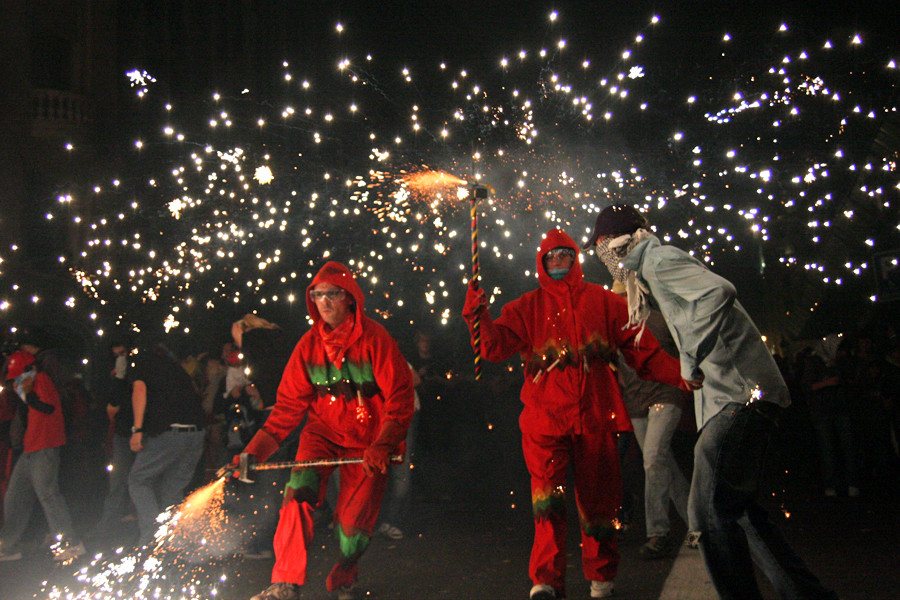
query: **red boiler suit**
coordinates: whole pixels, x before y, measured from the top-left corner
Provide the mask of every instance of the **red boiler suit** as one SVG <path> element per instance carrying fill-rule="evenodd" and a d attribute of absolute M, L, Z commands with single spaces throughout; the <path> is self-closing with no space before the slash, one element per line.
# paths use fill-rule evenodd
<path fill-rule="evenodd" d="M 307 288 L 307 307 L 315 324 L 298 342 L 284 372 L 273 409 L 266 422 L 245 450 L 263 462 L 293 430 L 308 416 L 299 440 L 296 461 L 328 458 L 359 457 L 390 428 L 397 440 L 393 454 L 402 454 L 405 446 L 404 438 L 414 412 L 414 395 L 410 369 L 394 341 L 383 327 L 364 315 L 364 296 L 349 270 L 339 262 L 327 262 Z M 326 584 L 329 592 L 350 585 L 357 579 L 357 565 L 370 540 L 382 501 L 387 479 L 387 474 L 366 475 L 361 463 L 340 466 L 340 486 L 335 515 L 335 531 L 340 543 L 341 557 L 329 575 Z M 325 496 L 328 478 L 335 467 L 295 469 L 286 492 L 274 540 L 276 559 L 271 581 L 302 585 L 306 581 L 307 547 L 313 536 L 312 510 Z M 356 309 L 338 329 L 349 327 L 338 348 L 332 345 L 330 358 L 326 345 L 330 333 L 308 292 L 324 281 L 345 289 L 355 299 Z"/>
<path fill-rule="evenodd" d="M 525 461 L 531 477 L 532 503 L 535 520 L 535 536 L 530 563 L 530 576 L 534 584 L 551 584 L 561 598 L 565 595 L 566 539 L 565 490 L 567 464 L 573 463 L 576 500 L 582 531 L 582 559 L 584 576 L 591 581 L 609 581 L 615 577 L 619 557 L 616 544 L 614 520 L 621 500 L 621 476 L 615 433 L 632 429 L 610 365 L 619 350 L 641 377 L 683 387 L 679 362 L 663 351 L 650 332 L 645 331 L 638 346 L 634 341 L 639 328 L 624 328 L 628 320 L 626 301 L 601 286 L 585 282 L 577 255 L 579 250 L 573 239 L 560 229 L 551 229 L 541 244 L 537 257 L 538 288 L 503 306 L 501 317 L 492 321 L 488 310 L 480 310 L 481 348 L 483 359 L 498 362 L 520 352 L 526 369 L 521 398 L 524 406 L 519 420 Z M 545 270 L 542 258 L 549 250 L 559 247 L 573 248 L 577 256 L 568 274 L 556 281 Z M 463 315 L 472 333 L 474 320 L 484 300 L 470 287 Z"/>

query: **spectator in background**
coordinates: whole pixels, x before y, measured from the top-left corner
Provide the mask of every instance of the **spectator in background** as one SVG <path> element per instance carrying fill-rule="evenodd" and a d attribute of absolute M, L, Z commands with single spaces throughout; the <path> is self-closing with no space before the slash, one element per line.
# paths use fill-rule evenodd
<path fill-rule="evenodd" d="M 139 546 L 152 542 L 156 517 L 167 507 L 178 503 L 183 499 L 184 489 L 191 480 L 203 452 L 205 419 L 200 398 L 190 377 L 163 344 L 158 344 L 151 349 L 137 354 L 128 375 L 132 386 L 131 397 L 133 416 L 129 446 L 136 455 L 128 478 L 129 494 L 136 508 L 140 533 Z"/>
<path fill-rule="evenodd" d="M 107 404 L 107 413 L 110 423 L 110 445 L 108 490 L 104 501 L 102 513 L 94 534 L 101 537 L 107 537 L 117 532 L 121 520 L 131 513 L 132 507 L 128 487 L 128 477 L 135 458 L 130 446 L 131 430 L 133 422 L 133 413 L 128 373 L 130 346 L 124 338 L 113 341 L 111 349 L 114 359 L 114 366 L 110 373 Z"/>
<path fill-rule="evenodd" d="M 296 341 L 293 337 L 286 334 L 281 327 L 254 314 L 247 314 L 232 325 L 232 337 L 236 346 L 243 356 L 243 361 L 249 372 L 247 376 L 257 390 L 264 406 L 271 407 L 275 404 L 278 387 Z"/>
<path fill-rule="evenodd" d="M 819 453 L 824 494 L 830 497 L 835 497 L 840 483 L 850 497 L 856 497 L 860 494 L 856 446 L 851 418 L 851 409 L 843 378 L 838 366 L 838 355 L 842 337 L 838 334 L 830 334 L 814 345 L 812 353 L 807 355 L 803 370 L 802 381 Z"/>
<path fill-rule="evenodd" d="M 58 479 L 61 447 L 66 443 L 64 420 L 58 394 L 49 375 L 38 371 L 34 356 L 22 349 L 10 355 L 6 365 L 5 386 L 15 391 L 17 397 L 28 405 L 28 415 L 22 454 L 17 461 L 11 476 L 4 507 L 4 524 L 0 532 L 0 561 L 18 560 L 23 556 L 17 547 L 28 526 L 29 520 L 36 503 L 40 503 L 52 535 L 59 541 L 53 548 L 54 560 L 68 562 L 85 553 L 85 547 L 76 538 L 68 506 L 60 491 Z"/>
<path fill-rule="evenodd" d="M 625 404 L 634 429 L 634 433 L 643 456 L 645 517 L 647 541 L 637 552 L 644 559 L 662 558 L 669 555 L 677 546 L 669 536 L 670 530 L 669 506 L 670 500 L 683 521 L 687 523 L 687 504 L 690 487 L 675 458 L 671 443 L 689 398 L 683 390 L 666 384 L 641 379 L 619 354 L 617 376 Z M 660 312 L 652 309 L 646 323 L 647 327 L 668 354 L 677 360 L 679 351 Z M 625 295 L 624 283 L 616 279 L 612 290 L 619 295 Z"/>
<path fill-rule="evenodd" d="M 18 409 L 21 404 L 11 388 L 3 385 L 0 389 L 0 528 L 3 524 L 3 505 L 13 465 L 13 450 L 12 427 Z"/>

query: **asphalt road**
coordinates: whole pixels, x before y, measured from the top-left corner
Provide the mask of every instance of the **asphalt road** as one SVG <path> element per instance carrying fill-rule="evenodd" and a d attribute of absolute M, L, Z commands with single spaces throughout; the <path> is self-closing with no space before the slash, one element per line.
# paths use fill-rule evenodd
<path fill-rule="evenodd" d="M 422 444 L 421 458 L 415 462 L 412 506 L 400 541 L 376 536 L 361 563 L 360 590 L 372 600 L 525 599 L 531 586 L 526 570 L 533 534 L 527 475 L 521 458 L 514 418 L 458 418 L 453 427 Z M 900 490 L 896 473 L 869 483 L 861 498 L 824 498 L 815 482 L 815 461 L 794 435 L 785 435 L 774 447 L 763 499 L 787 538 L 815 573 L 845 600 L 893 600 L 900 597 L 899 541 L 900 537 Z M 644 538 L 639 509 L 631 528 L 620 535 L 621 564 L 617 581 L 617 597 L 630 600 L 697 600 L 715 597 L 697 551 L 684 548 L 670 558 L 648 561 L 638 558 L 637 550 Z M 40 549 L 41 521 L 32 526 L 35 535 L 23 561 L 0 563 L 0 600 L 51 597 L 45 589 L 70 585 L 73 572 L 88 565 L 87 557 L 68 567 L 57 567 Z M 268 585 L 272 560 L 251 560 L 233 556 L 185 566 L 218 581 L 216 599 L 245 600 Z M 338 553 L 336 540 L 323 522 L 317 529 L 311 552 L 308 583 L 303 588 L 302 599 L 328 599 L 324 581 Z M 101 505 L 102 482 L 89 485 L 66 485 L 80 529 L 87 535 Z M 568 598 L 588 598 L 588 584 L 581 575 L 578 530 L 570 508 Z M 125 521 L 114 539 L 86 538 L 90 555 L 129 541 L 134 534 L 134 523 Z M 683 458 L 688 459 L 692 435 L 681 435 L 676 439 Z M 627 456 L 626 473 L 640 477 L 639 461 Z M 278 490 L 279 483 L 260 481 L 258 489 Z M 675 516 L 676 536 L 684 536 L 684 527 Z M 776 597 L 763 585 L 767 599 Z M 640 492 L 640 481 L 628 488 Z M 194 598 L 190 593 L 174 597 Z"/>

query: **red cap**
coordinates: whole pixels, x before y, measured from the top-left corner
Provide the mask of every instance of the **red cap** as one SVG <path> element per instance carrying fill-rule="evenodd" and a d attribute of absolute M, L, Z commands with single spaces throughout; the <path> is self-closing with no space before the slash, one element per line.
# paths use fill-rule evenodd
<path fill-rule="evenodd" d="M 23 350 L 19 350 L 10 355 L 7 361 L 7 379 L 16 379 L 31 365 L 35 362 L 34 356 L 28 352 Z"/>

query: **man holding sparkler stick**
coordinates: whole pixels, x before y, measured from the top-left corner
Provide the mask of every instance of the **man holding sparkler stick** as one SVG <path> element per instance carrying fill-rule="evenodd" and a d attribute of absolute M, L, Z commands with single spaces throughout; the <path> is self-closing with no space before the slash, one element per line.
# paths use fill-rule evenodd
<path fill-rule="evenodd" d="M 346 265 L 330 261 L 323 266 L 307 289 L 307 306 L 314 325 L 298 342 L 285 370 L 271 414 L 243 452 L 262 462 L 274 453 L 284 439 L 307 417 L 299 442 L 297 461 L 362 457 L 362 463 L 340 465 L 340 487 L 335 514 L 335 531 L 340 543 L 341 557 L 328 576 L 325 586 L 341 600 L 354 599 L 359 561 L 370 541 L 386 487 L 388 466 L 392 452 L 402 453 L 406 434 L 415 409 L 411 372 L 396 343 L 382 326 L 364 315 L 364 295 Z M 252 600 L 295 600 L 306 580 L 307 548 L 313 536 L 313 508 L 324 499 L 328 479 L 335 466 L 296 467 L 286 487 L 274 541 L 275 559 L 271 585 Z M 239 467 L 240 458 L 236 456 L 231 468 Z"/>
<path fill-rule="evenodd" d="M 504 306 L 498 320 L 491 319 L 484 290 L 470 282 L 463 314 L 474 340 L 474 319 L 480 318 L 482 358 L 497 363 L 519 352 L 525 363 L 525 379 L 521 394 L 524 407 L 519 420 L 525 461 L 531 477 L 532 504 L 535 521 L 535 536 L 530 562 L 531 600 L 550 600 L 565 596 L 566 554 L 566 480 L 568 464 L 573 465 L 575 494 L 582 528 L 582 571 L 591 584 L 592 599 L 613 596 L 618 560 L 615 517 L 621 500 L 621 476 L 615 434 L 631 428 L 611 365 L 620 350 L 639 375 L 688 390 L 700 386 L 700 381 L 684 381 L 679 373 L 679 362 L 664 352 L 651 333 L 629 326 L 626 302 L 601 286 L 584 281 L 575 241 L 561 229 L 551 229 L 546 235 L 536 256 L 539 287 Z"/>

